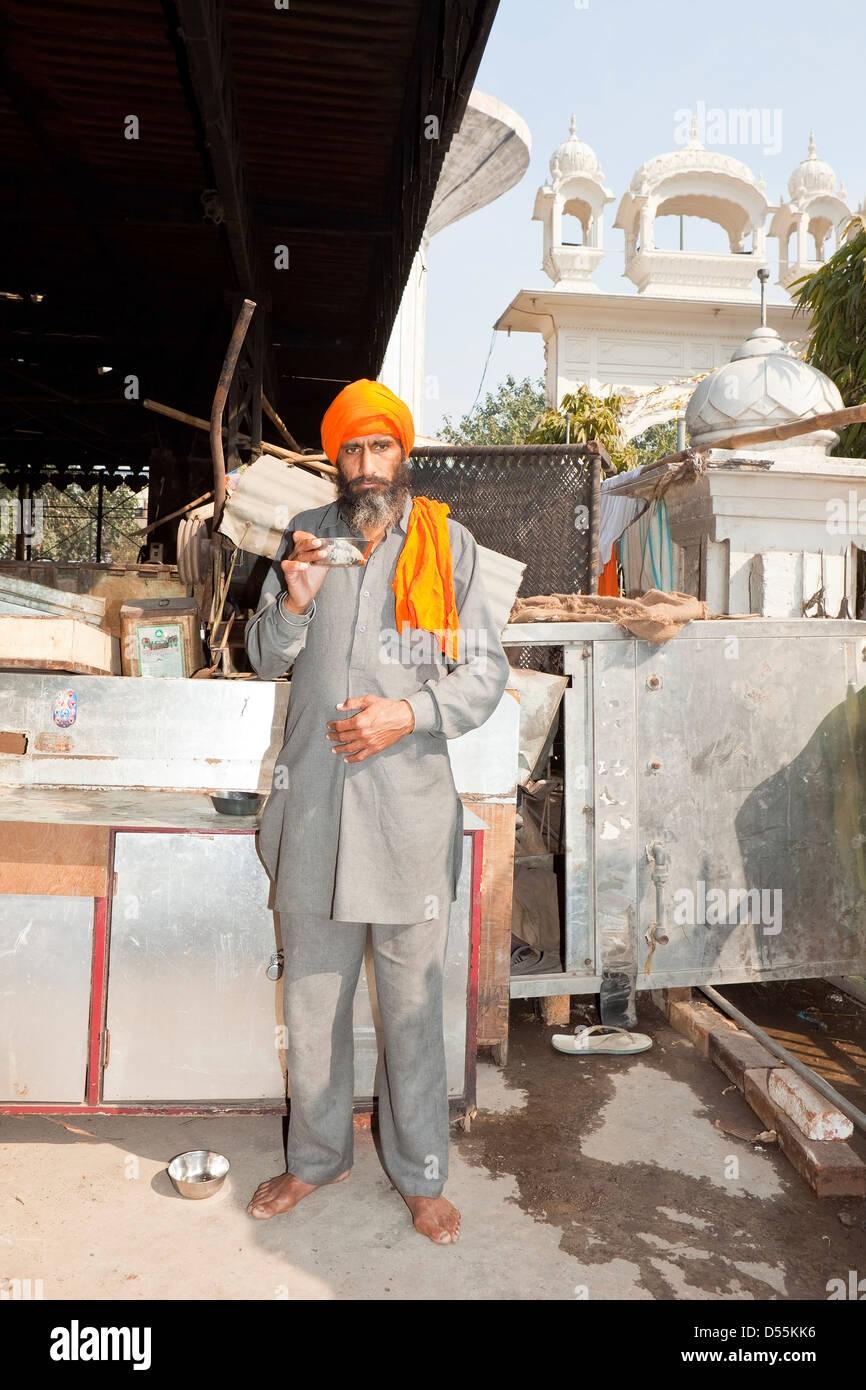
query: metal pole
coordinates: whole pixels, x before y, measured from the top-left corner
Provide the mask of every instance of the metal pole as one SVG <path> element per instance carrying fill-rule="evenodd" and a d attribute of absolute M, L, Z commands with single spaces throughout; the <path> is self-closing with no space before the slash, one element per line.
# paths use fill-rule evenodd
<path fill-rule="evenodd" d="M 96 563 L 101 563 L 102 557 L 103 504 L 104 492 L 104 485 L 101 473 L 98 478 L 97 489 L 96 541 L 95 552 Z"/>
<path fill-rule="evenodd" d="M 591 507 L 589 537 L 589 555 L 588 560 L 589 568 L 590 594 L 597 594 L 600 576 L 599 559 L 599 543 L 602 471 L 600 456 L 593 454 L 590 461 L 591 473 Z"/>
<path fill-rule="evenodd" d="M 736 1021 L 768 1050 L 778 1057 L 856 1125 L 866 1132 L 866 1114 L 851 1103 L 819 1075 L 814 1072 L 728 1001 L 720 993 L 710 986 L 698 986 L 704 994 L 725 1013 Z"/>
<path fill-rule="evenodd" d="M 225 463 L 222 442 L 222 421 L 223 411 L 244 339 L 256 306 L 254 301 L 245 298 L 238 314 L 226 353 L 212 405 L 210 420 L 210 437 L 214 474 L 214 523 L 215 549 L 220 545 L 216 530 L 220 513 L 226 497 L 226 486 Z"/>
<path fill-rule="evenodd" d="M 19 482 L 18 493 L 18 503 L 15 542 L 15 555 L 16 561 L 22 561 L 26 559 L 25 529 L 25 509 L 28 493 L 28 485 L 22 478 Z"/>

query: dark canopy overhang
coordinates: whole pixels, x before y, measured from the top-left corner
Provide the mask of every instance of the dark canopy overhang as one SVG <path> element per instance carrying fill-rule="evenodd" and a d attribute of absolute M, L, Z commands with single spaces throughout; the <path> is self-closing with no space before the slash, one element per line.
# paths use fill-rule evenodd
<path fill-rule="evenodd" d="M 60 7 L 2 0 L 0 146 L 4 251 L 0 270 L 1 480 L 38 487 L 52 467 L 61 483 L 104 464 L 110 480 L 121 468 L 160 483 L 159 514 L 210 485 L 206 436 L 142 409 L 145 396 L 206 417 L 237 302 L 243 295 L 257 300 L 266 392 L 302 445 L 317 447 L 320 414 L 344 380 L 377 373 L 451 137 L 460 122 L 499 0 L 289 0 L 144 0 L 65 0 Z"/>

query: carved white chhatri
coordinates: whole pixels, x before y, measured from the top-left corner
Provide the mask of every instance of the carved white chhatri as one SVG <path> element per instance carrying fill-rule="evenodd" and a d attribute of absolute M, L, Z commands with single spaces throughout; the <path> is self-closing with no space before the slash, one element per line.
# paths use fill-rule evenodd
<path fill-rule="evenodd" d="M 543 223 L 543 268 L 554 283 L 565 282 L 570 290 L 581 292 L 595 292 L 592 275 L 604 255 L 603 209 L 615 196 L 604 184 L 603 172 L 593 149 L 577 136 L 576 118 L 573 114 L 568 139 L 555 150 L 550 161 L 550 182 L 538 189 L 532 218 Z M 580 243 L 563 239 L 563 220 L 566 216 L 575 220 L 570 225 L 579 228 Z"/>
<path fill-rule="evenodd" d="M 756 270 L 766 263 L 764 227 L 768 206 L 763 187 L 744 163 L 720 152 L 707 150 L 694 135 L 687 145 L 649 160 L 636 171 L 618 209 L 614 225 L 625 232 L 625 272 L 641 293 L 742 302 L 760 298 L 755 287 Z M 657 216 L 703 217 L 723 227 L 730 245 L 728 254 L 656 250 L 654 228 Z"/>
<path fill-rule="evenodd" d="M 802 276 L 813 274 L 841 243 L 844 230 L 852 215 L 847 205 L 846 192 L 831 166 L 818 157 L 814 137 L 811 133 L 807 157 L 795 168 L 788 182 L 789 201 L 781 200 L 770 225 L 770 235 L 779 241 L 780 284 L 789 289 Z"/>

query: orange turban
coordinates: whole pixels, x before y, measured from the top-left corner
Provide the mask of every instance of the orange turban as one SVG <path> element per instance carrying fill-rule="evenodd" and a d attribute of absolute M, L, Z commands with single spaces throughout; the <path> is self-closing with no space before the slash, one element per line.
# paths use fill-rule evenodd
<path fill-rule="evenodd" d="M 350 439 L 373 434 L 386 434 L 398 437 L 408 457 L 414 444 L 415 434 L 413 418 L 407 406 L 384 384 L 366 379 L 359 379 L 347 385 L 336 397 L 324 415 L 321 426 L 321 434 L 324 451 L 331 462 L 335 464 L 341 444 Z"/>

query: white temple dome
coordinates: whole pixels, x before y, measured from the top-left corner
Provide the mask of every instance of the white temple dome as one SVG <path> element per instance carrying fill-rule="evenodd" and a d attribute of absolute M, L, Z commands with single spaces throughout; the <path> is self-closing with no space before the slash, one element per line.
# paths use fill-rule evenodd
<path fill-rule="evenodd" d="M 833 193 L 837 184 L 837 175 L 828 163 L 817 156 L 814 135 L 810 133 L 808 152 L 807 156 L 793 171 L 788 182 L 788 191 L 793 200 L 817 193 Z"/>
<path fill-rule="evenodd" d="M 756 328 L 735 352 L 730 362 L 711 373 L 698 384 L 689 401 L 686 412 L 686 428 L 693 447 L 706 447 L 729 436 L 806 419 L 820 413 L 842 409 L 844 404 L 836 385 L 829 377 L 792 354 L 773 329 L 765 326 Z M 746 446 L 749 451 L 766 454 L 790 447 L 826 455 L 838 440 L 838 436 L 833 430 L 807 431 L 789 440 Z"/>
<path fill-rule="evenodd" d="M 562 182 L 576 175 L 584 175 L 599 181 L 603 181 L 603 172 L 593 148 L 577 136 L 576 116 L 572 115 L 568 139 L 557 147 L 550 160 L 549 168 L 553 180 Z"/>
<path fill-rule="evenodd" d="M 650 191 L 679 173 L 705 172 L 712 175 L 724 175 L 759 190 L 760 182 L 746 164 L 732 156 L 709 150 L 693 134 L 688 143 L 675 150 L 658 155 L 648 160 L 635 171 L 629 186 L 630 192 L 636 196 Z"/>

